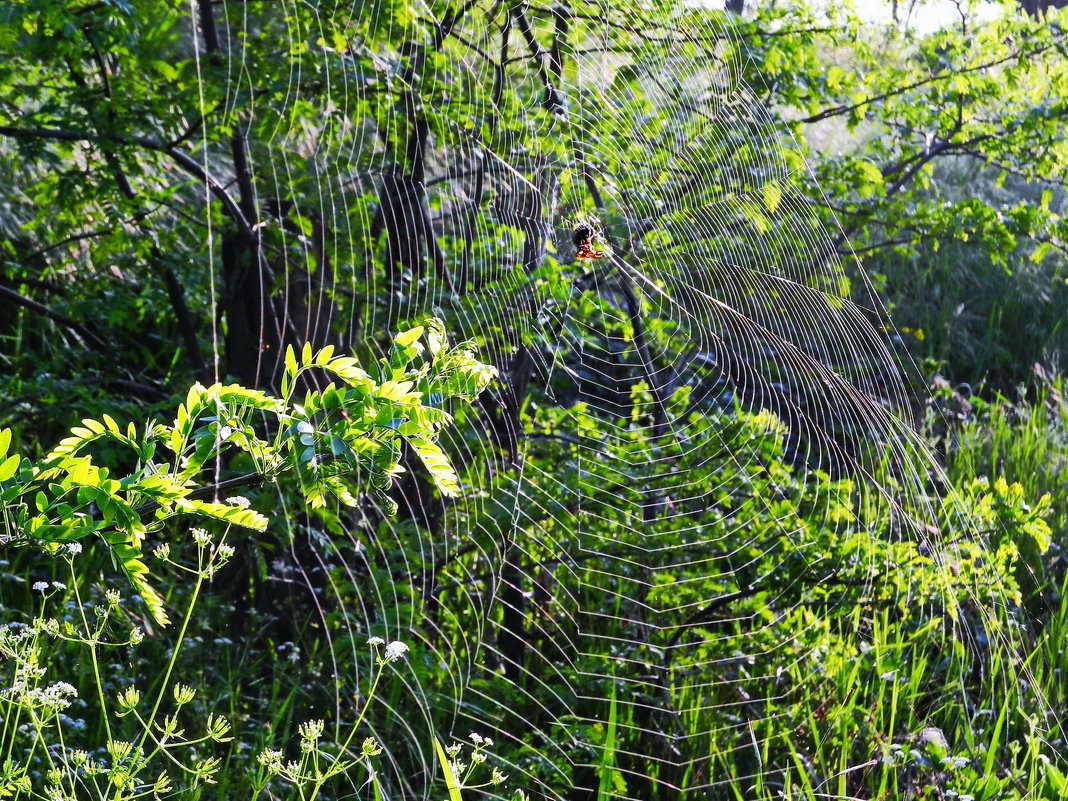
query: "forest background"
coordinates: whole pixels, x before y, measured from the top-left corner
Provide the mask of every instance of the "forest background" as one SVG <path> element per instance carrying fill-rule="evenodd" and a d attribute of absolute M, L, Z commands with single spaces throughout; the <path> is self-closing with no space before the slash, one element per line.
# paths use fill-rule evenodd
<path fill-rule="evenodd" d="M 0 7 L 0 245 L 0 501 L 4 555 L 0 586 L 0 798 L 799 798 L 1058 799 L 1068 794 L 1064 736 L 1068 419 L 1063 374 L 1066 345 L 1066 36 L 1055 8 L 958 4 L 947 24 L 914 26 L 926 7 L 894 4 L 874 22 L 849 7 L 781 3 L 723 10 L 687 3 L 320 3 L 25 0 Z"/>

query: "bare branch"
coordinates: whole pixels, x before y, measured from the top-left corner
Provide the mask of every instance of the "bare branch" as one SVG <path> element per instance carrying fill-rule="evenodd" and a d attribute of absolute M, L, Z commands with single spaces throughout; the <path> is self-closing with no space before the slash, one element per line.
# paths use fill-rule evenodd
<path fill-rule="evenodd" d="M 546 63 L 547 55 L 537 40 L 531 24 L 524 11 L 521 3 L 515 3 L 509 12 L 516 22 L 519 29 L 536 64 L 538 74 L 541 79 L 545 89 L 545 97 L 543 101 L 543 107 L 551 113 L 564 114 L 565 107 L 562 95 L 554 83 L 553 77 Z"/>
<path fill-rule="evenodd" d="M 0 285 L 0 298 L 5 298 L 27 309 L 35 312 L 54 321 L 78 334 L 91 348 L 102 353 L 110 353 L 110 348 L 106 342 L 84 325 L 38 302 L 7 287 Z"/>

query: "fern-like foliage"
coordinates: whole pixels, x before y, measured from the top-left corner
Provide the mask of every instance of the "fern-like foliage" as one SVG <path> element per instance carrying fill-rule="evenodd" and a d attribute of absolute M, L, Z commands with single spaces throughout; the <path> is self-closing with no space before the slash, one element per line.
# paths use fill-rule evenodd
<path fill-rule="evenodd" d="M 54 553 L 71 551 L 71 544 L 93 535 L 105 542 L 158 625 L 170 623 L 162 596 L 154 589 L 141 547 L 145 536 L 179 515 L 193 515 L 248 529 L 265 530 L 268 518 L 243 504 L 222 500 L 231 489 L 274 481 L 286 473 L 295 473 L 306 500 L 314 507 L 324 505 L 329 494 L 352 506 L 362 491 L 371 490 L 389 512 L 397 506 L 387 493 L 400 471 L 404 442 L 422 459 L 434 484 L 445 497 L 459 493 L 458 475 L 435 440 L 452 419 L 446 407 L 455 401 L 471 402 L 495 378 L 495 369 L 478 361 L 471 343 L 449 348 L 441 322 L 435 319 L 397 335 L 389 356 L 380 361 L 374 378 L 351 357 L 334 356 L 332 346 L 315 352 L 306 344 L 299 357 L 291 347 L 286 354 L 281 397 L 236 385 L 192 386 L 170 425 L 152 421 L 123 429 L 109 416 L 85 420 L 39 461 L 11 453 L 11 430 L 0 430 L 0 516 L 3 544 L 32 544 Z M 208 465 L 233 450 L 246 453 L 255 471 L 205 484 Z M 136 468 L 120 477 L 92 451 L 102 441 L 134 457 Z M 313 370 L 337 379 L 320 391 L 309 392 L 298 402 L 293 398 L 300 376 Z"/>

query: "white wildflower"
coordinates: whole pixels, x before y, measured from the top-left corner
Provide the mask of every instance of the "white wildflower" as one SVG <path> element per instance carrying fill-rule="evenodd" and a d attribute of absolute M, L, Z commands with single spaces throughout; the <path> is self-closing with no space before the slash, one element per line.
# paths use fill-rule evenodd
<path fill-rule="evenodd" d="M 400 641 L 392 641 L 386 647 L 382 662 L 390 662 L 401 658 L 410 650 L 408 645 Z"/>
<path fill-rule="evenodd" d="M 283 771 L 282 760 L 283 754 L 281 750 L 271 749 L 268 749 L 258 754 L 257 759 L 260 765 L 264 766 L 270 774 L 277 774 Z"/>
<path fill-rule="evenodd" d="M 118 695 L 118 705 L 123 712 L 119 712 L 120 716 L 135 708 L 139 702 L 141 696 L 139 691 L 134 686 L 130 686 Z"/>
<path fill-rule="evenodd" d="M 282 751 L 277 749 L 266 749 L 258 754 L 257 760 L 260 764 L 265 765 L 276 763 L 280 763 L 283 755 Z"/>
<path fill-rule="evenodd" d="M 321 719 L 304 722 L 298 726 L 298 731 L 300 736 L 303 740 L 310 741 L 315 741 L 320 738 L 324 730 L 324 721 Z"/>

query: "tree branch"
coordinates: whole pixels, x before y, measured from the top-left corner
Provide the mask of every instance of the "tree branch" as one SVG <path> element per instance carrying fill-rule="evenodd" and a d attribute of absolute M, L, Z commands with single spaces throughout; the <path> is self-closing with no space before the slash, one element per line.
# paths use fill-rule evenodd
<path fill-rule="evenodd" d="M 546 64 L 546 54 L 538 42 L 530 22 L 525 13 L 521 3 L 516 3 L 511 8 L 509 12 L 515 20 L 519 29 L 536 64 L 538 74 L 542 81 L 546 93 L 542 106 L 549 112 L 560 115 L 566 111 L 562 96 L 554 83 L 553 78 Z"/>
<path fill-rule="evenodd" d="M 44 316 L 77 333 L 92 349 L 105 354 L 110 353 L 110 347 L 106 342 L 84 325 L 38 302 L 7 287 L 0 285 L 0 298 L 5 298 L 25 308 Z"/>
<path fill-rule="evenodd" d="M 251 238 L 255 234 L 240 206 L 226 190 L 203 166 L 187 153 L 147 137 L 94 134 L 82 131 L 43 127 L 23 128 L 15 126 L 0 125 L 0 136 L 7 136 L 18 139 L 47 139 L 55 141 L 67 141 L 110 142 L 124 146 L 136 146 L 166 155 L 180 168 L 206 185 L 214 196 L 223 204 L 227 214 L 237 225 L 243 234 Z"/>
<path fill-rule="evenodd" d="M 203 380 L 209 377 L 206 363 L 201 352 L 195 326 L 186 301 L 184 288 L 173 270 L 168 264 L 164 263 L 162 255 L 157 248 L 153 246 L 153 254 L 160 265 L 160 269 L 167 293 L 175 313 L 181 334 L 188 352 L 189 360 L 197 377 Z"/>
<path fill-rule="evenodd" d="M 833 117 L 847 114 L 874 103 L 900 95 L 929 84 L 940 82 L 958 76 L 991 69 L 1009 62 L 1031 58 L 1056 48 L 1058 44 L 1052 43 L 1026 52 L 1018 51 L 1002 58 L 967 68 L 940 73 L 865 99 L 865 100 L 849 105 L 841 105 L 824 110 L 808 117 L 799 119 L 798 122 L 811 124 Z"/>
<path fill-rule="evenodd" d="M 214 484 L 197 488 L 184 496 L 184 500 L 200 500 L 208 498 L 216 498 L 223 492 L 242 487 L 257 486 L 263 483 L 265 476 L 256 472 L 252 472 Z M 135 508 L 134 512 L 142 519 L 158 510 L 162 505 L 157 501 L 150 501 Z"/>
<path fill-rule="evenodd" d="M 889 239 L 862 247 L 854 247 L 847 249 L 837 249 L 836 252 L 840 255 L 848 257 L 889 247 L 907 244 L 913 240 L 907 239 Z"/>

